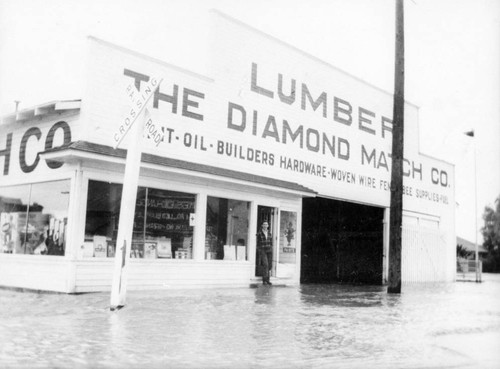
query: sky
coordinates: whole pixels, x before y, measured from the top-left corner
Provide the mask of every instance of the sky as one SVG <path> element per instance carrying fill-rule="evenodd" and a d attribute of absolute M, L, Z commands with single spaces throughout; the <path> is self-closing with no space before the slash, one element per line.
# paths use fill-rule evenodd
<path fill-rule="evenodd" d="M 209 10 L 213 8 L 281 40 L 387 91 L 394 91 L 395 0 L 144 0 L 140 1 L 0 0 L 0 114 L 13 113 L 16 100 L 20 101 L 20 109 L 54 100 L 79 99 L 83 92 L 83 75 L 87 36 L 91 35 L 202 74 L 206 74 L 205 58 L 199 57 L 205 52 Z M 475 242 L 477 218 L 480 229 L 484 206 L 492 206 L 500 191 L 500 0 L 405 0 L 405 99 L 419 106 L 420 144 L 421 152 L 455 164 L 457 216 L 456 227 L 457 235 Z M 463 134 L 470 130 L 475 130 L 474 139 Z"/>

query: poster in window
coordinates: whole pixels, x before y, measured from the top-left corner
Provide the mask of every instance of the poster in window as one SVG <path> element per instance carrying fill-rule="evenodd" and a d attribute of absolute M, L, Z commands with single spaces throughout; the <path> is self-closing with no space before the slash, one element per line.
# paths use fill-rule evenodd
<path fill-rule="evenodd" d="M 280 214 L 280 248 L 279 263 L 295 263 L 296 259 L 297 231 L 297 212 L 281 211 Z"/>

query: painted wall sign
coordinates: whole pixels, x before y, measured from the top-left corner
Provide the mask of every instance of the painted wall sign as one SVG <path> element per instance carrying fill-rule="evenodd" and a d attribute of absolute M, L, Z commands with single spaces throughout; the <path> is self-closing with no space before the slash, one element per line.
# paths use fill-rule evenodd
<path fill-rule="evenodd" d="M 21 126 L 11 130 L 7 129 L 3 130 L 0 134 L 0 176 L 11 177 L 17 174 L 29 174 L 43 166 L 50 169 L 55 169 L 59 168 L 64 164 L 48 161 L 40 161 L 40 153 L 44 151 L 70 143 L 72 139 L 72 134 L 70 125 L 65 121 L 57 121 L 56 123 L 40 124 L 30 127 Z"/>
<path fill-rule="evenodd" d="M 88 125 L 94 128 L 87 140 L 113 145 L 102 133 L 110 129 L 103 122 L 114 120 L 119 116 L 127 116 L 127 108 L 116 97 L 119 86 L 133 86 L 143 89 L 152 75 L 161 76 L 163 83 L 153 94 L 153 107 L 150 112 L 153 123 L 146 127 L 146 135 L 150 138 L 144 151 L 179 159 L 227 168 L 300 183 L 326 196 L 387 206 L 389 201 L 392 133 L 392 97 L 328 66 L 318 65 L 317 61 L 287 48 L 270 58 L 257 52 L 241 51 L 233 58 L 215 42 L 213 50 L 219 56 L 213 60 L 214 81 L 115 48 L 100 41 L 92 40 L 92 52 L 106 57 L 90 58 L 100 62 L 90 66 L 92 95 L 86 95 L 87 105 L 82 107 L 82 117 Z M 404 159 L 405 197 L 408 206 L 421 209 L 422 200 L 429 202 L 430 208 L 437 204 L 445 205 L 453 203 L 452 195 L 453 177 L 451 165 L 418 154 L 418 109 L 407 103 L 406 132 L 407 146 Z M 250 33 L 241 36 L 257 44 L 261 36 Z M 293 60 L 295 56 L 298 66 L 290 67 L 280 59 Z M 236 29 L 229 37 L 225 42 L 230 44 L 238 33 Z M 96 96 L 95 91 L 102 91 L 102 96 Z"/>
<path fill-rule="evenodd" d="M 78 139 L 114 146 L 119 138 L 113 122 L 124 122 L 130 115 L 130 102 L 122 98 L 124 89 L 144 91 L 152 76 L 163 79 L 161 86 L 149 96 L 153 102 L 145 132 L 144 152 L 166 157 L 236 170 L 299 183 L 316 191 L 321 195 L 380 206 L 389 205 L 392 131 L 392 95 L 387 93 L 298 50 L 215 13 L 208 58 L 210 78 L 205 77 L 92 38 L 89 42 L 88 86 L 83 96 L 80 119 L 86 130 L 78 130 Z M 405 131 L 404 186 L 405 208 L 439 215 L 439 206 L 453 206 L 454 173 L 451 165 L 419 154 L 418 107 L 406 103 L 405 116 Z M 123 148 L 128 146 L 130 138 L 124 137 Z M 246 47 L 240 47 L 244 38 Z"/>

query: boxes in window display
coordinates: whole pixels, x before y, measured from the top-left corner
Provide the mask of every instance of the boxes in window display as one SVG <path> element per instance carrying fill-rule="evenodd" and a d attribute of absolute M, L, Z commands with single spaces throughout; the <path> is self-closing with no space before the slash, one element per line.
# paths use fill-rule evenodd
<path fill-rule="evenodd" d="M 224 260 L 236 260 L 236 247 L 233 245 L 224 245 Z"/>
<path fill-rule="evenodd" d="M 145 242 L 144 245 L 144 257 L 147 258 L 157 258 L 157 243 L 155 242 Z"/>
<path fill-rule="evenodd" d="M 162 258 L 172 258 L 171 245 L 170 239 L 162 238 L 155 239 L 157 241 L 133 242 L 132 245 L 130 255 L 131 258 L 147 258 L 151 259 Z M 82 257 L 86 258 L 99 257 L 115 257 L 116 247 L 115 242 L 105 236 L 94 235 L 91 242 L 85 242 L 81 247 L 82 251 L 81 252 Z"/>
<path fill-rule="evenodd" d="M 245 246 L 237 245 L 224 245 L 224 260 L 235 260 L 242 261 L 246 260 L 246 248 Z"/>
<path fill-rule="evenodd" d="M 92 241 L 88 241 L 84 242 L 81 246 L 80 257 L 86 258 L 101 257 L 114 257 L 115 253 L 115 244 L 108 238 L 104 236 L 93 236 Z M 102 249 L 104 246 L 104 250 Z"/>
<path fill-rule="evenodd" d="M 189 259 L 191 258 L 191 254 L 190 250 L 186 249 L 177 249 L 179 250 L 175 251 L 175 258 L 178 259 Z"/>
<path fill-rule="evenodd" d="M 246 260 L 246 246 L 242 246 L 238 245 L 237 244 L 236 249 L 237 260 Z"/>
<path fill-rule="evenodd" d="M 172 258 L 172 254 L 171 239 L 162 237 L 163 238 L 158 239 L 157 248 L 157 254 L 158 258 Z"/>
<path fill-rule="evenodd" d="M 86 258 L 92 258 L 94 255 L 94 246 L 93 242 L 84 242 L 81 247 L 81 257 Z"/>
<path fill-rule="evenodd" d="M 206 251 L 206 258 L 207 260 L 211 260 L 216 259 L 217 255 L 217 253 L 216 252 Z"/>
<path fill-rule="evenodd" d="M 110 241 L 108 241 L 107 244 L 107 256 L 110 257 L 114 257 L 115 255 L 115 251 L 116 247 L 114 243 Z"/>
<path fill-rule="evenodd" d="M 181 258 L 190 259 L 192 258 L 192 237 L 184 237 L 183 242 L 183 247 L 177 250 L 182 252 L 181 257 Z"/>
<path fill-rule="evenodd" d="M 94 257 L 101 257 L 105 258 L 107 255 L 107 241 L 106 236 L 102 236 L 96 235 L 93 238 Z"/>
<path fill-rule="evenodd" d="M 131 258 L 143 258 L 144 254 L 144 244 L 142 243 L 133 242 L 132 245 L 130 255 Z"/>

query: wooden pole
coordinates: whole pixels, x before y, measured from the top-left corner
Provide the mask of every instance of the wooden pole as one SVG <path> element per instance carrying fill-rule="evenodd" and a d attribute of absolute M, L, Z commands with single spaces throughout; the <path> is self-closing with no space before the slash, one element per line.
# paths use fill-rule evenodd
<path fill-rule="evenodd" d="M 125 306 L 127 285 L 127 276 L 130 259 L 130 254 L 132 246 L 134 218 L 141 163 L 143 131 L 148 115 L 146 106 L 163 80 L 151 78 L 140 94 L 136 87 L 128 86 L 126 92 L 132 104 L 129 115 L 126 119 L 127 130 L 120 128 L 118 133 L 113 136 L 115 139 L 115 148 L 119 146 L 126 134 L 131 130 L 131 136 L 129 146 L 127 152 L 119 218 L 118 232 L 115 253 L 113 278 L 111 290 L 110 307 L 111 311 L 118 310 Z"/>
<path fill-rule="evenodd" d="M 396 32 L 395 55 L 395 82 L 393 112 L 392 153 L 391 186 L 389 238 L 389 262 L 388 293 L 401 293 L 401 264 L 402 242 L 403 178 L 404 127 L 404 15 L 403 0 L 396 0 Z"/>
<path fill-rule="evenodd" d="M 131 141 L 127 150 L 126 162 L 120 209 L 118 230 L 114 264 L 114 269 L 110 303 L 110 310 L 114 311 L 125 306 L 127 279 L 127 275 L 133 236 L 133 227 L 138 186 L 142 151 L 142 135 L 145 123 L 145 112 L 142 112 L 138 120 L 131 129 L 132 133 Z"/>
<path fill-rule="evenodd" d="M 474 139 L 474 167 L 475 191 L 475 200 L 474 204 L 475 210 L 474 215 L 475 213 L 475 262 L 476 278 L 476 282 L 481 282 L 481 274 L 479 258 L 478 249 L 478 225 L 477 202 L 477 141 L 478 140 Z M 474 136 L 474 130 L 473 132 L 473 138 Z"/>

